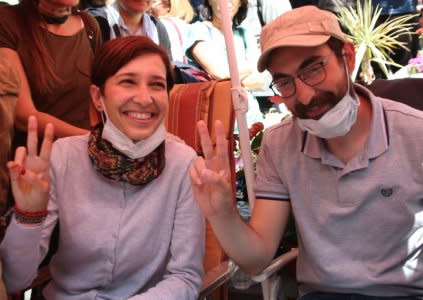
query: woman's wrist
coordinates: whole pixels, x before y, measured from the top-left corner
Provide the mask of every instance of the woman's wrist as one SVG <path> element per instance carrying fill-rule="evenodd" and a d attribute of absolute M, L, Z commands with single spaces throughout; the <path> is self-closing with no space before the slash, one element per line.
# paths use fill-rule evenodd
<path fill-rule="evenodd" d="M 45 219 L 47 215 L 47 209 L 31 212 L 19 209 L 15 204 L 15 218 L 18 223 L 27 224 L 37 224 L 42 223 Z"/>

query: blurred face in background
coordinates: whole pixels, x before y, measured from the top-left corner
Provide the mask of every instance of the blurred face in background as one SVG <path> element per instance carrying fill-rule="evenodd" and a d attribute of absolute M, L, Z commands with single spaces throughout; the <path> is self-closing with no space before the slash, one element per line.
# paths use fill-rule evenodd
<path fill-rule="evenodd" d="M 168 14 L 170 10 L 170 2 L 166 0 L 153 0 L 153 3 L 150 11 L 152 15 L 157 17 L 164 16 Z"/>
<path fill-rule="evenodd" d="M 42 14 L 55 17 L 60 17 L 64 16 L 69 15 L 72 13 L 71 9 L 79 4 L 79 0 L 39 0 L 38 7 L 39 10 Z"/>
<path fill-rule="evenodd" d="M 119 0 L 119 6 L 123 9 L 129 13 L 143 13 L 149 10 L 153 4 L 153 0 Z"/>
<path fill-rule="evenodd" d="M 241 0 L 229 0 L 227 6 L 228 4 L 229 13 L 231 20 L 232 20 L 238 11 L 241 5 Z M 221 15 L 220 2 L 219 0 L 208 0 L 209 3 L 212 9 L 213 19 L 216 18 L 221 19 Z"/>

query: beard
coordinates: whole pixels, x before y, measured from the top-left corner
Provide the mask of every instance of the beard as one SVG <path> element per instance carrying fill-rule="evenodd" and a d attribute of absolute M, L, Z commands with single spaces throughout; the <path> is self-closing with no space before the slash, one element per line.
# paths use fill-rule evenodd
<path fill-rule="evenodd" d="M 325 91 L 319 91 L 311 100 L 309 104 L 305 105 L 297 101 L 294 107 L 294 111 L 291 111 L 294 117 L 305 119 L 310 119 L 309 115 L 309 111 L 310 111 L 314 108 L 324 106 L 328 106 L 328 109 L 321 114 L 312 118 L 316 120 L 321 118 L 324 114 L 332 108 L 340 101 L 342 97 L 336 96 L 333 92 Z"/>

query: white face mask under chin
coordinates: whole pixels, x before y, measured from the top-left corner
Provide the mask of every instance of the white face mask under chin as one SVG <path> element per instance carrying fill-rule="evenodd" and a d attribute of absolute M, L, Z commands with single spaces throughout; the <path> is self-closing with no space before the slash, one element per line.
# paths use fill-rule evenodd
<path fill-rule="evenodd" d="M 331 109 L 322 116 L 319 120 L 309 119 L 304 119 L 296 118 L 301 129 L 321 138 L 328 139 L 345 135 L 349 131 L 356 120 L 359 104 L 359 100 L 356 95 L 352 96 L 348 90 L 346 95 Z"/>
<path fill-rule="evenodd" d="M 102 101 L 104 112 L 106 116 L 106 120 L 103 119 L 103 123 L 104 125 L 102 133 L 102 138 L 110 142 L 113 146 L 116 149 L 123 153 L 130 158 L 133 159 L 144 157 L 150 153 L 162 143 L 165 139 L 167 135 L 166 130 L 162 122 L 151 136 L 143 140 L 139 141 L 135 143 L 128 137 L 123 133 L 112 123 L 108 117 L 105 107 L 104 102 Z"/>
<path fill-rule="evenodd" d="M 347 65 L 344 59 L 345 72 L 347 77 L 347 91 L 343 98 L 332 108 L 328 111 L 318 120 L 296 118 L 301 129 L 321 138 L 328 139 L 342 136 L 349 132 L 352 126 L 356 121 L 358 110 L 360 103 L 358 96 L 354 93 L 351 96 L 350 88 L 351 84 L 348 73 Z"/>

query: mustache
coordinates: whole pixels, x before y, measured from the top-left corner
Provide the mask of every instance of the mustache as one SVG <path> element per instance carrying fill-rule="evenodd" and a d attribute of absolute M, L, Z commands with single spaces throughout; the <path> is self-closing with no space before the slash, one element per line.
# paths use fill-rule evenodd
<path fill-rule="evenodd" d="M 338 97 L 332 92 L 326 91 L 322 91 L 313 96 L 313 97 L 309 103 L 309 104 L 305 105 L 297 101 L 294 107 L 295 111 L 293 114 L 296 117 L 303 119 L 308 119 L 308 113 L 313 107 L 327 105 L 325 104 L 329 104 L 331 108 L 335 106 L 339 101 Z"/>

